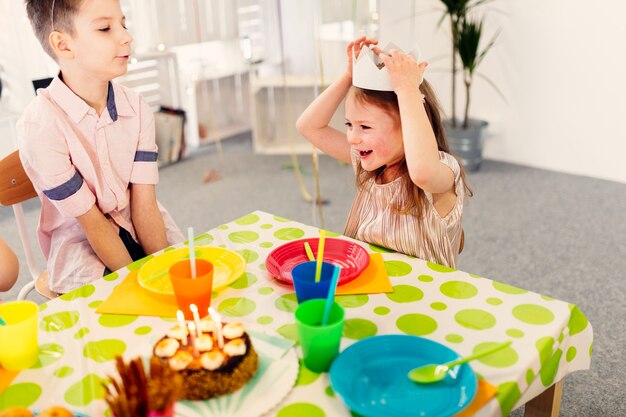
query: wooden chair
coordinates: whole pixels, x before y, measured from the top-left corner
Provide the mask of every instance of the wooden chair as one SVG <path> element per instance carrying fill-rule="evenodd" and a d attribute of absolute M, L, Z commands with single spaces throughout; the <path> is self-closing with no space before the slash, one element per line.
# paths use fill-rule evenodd
<path fill-rule="evenodd" d="M 26 229 L 23 209 L 21 203 L 32 198 L 37 197 L 37 194 L 21 163 L 18 151 L 15 151 L 0 161 L 0 203 L 4 206 L 12 206 L 15 216 L 21 241 L 23 246 L 29 270 L 33 279 L 19 291 L 17 299 L 22 301 L 33 288 L 43 296 L 50 299 L 55 298 L 58 294 L 50 290 L 48 286 L 48 274 L 46 270 L 40 271 L 35 260 L 31 242 Z"/>

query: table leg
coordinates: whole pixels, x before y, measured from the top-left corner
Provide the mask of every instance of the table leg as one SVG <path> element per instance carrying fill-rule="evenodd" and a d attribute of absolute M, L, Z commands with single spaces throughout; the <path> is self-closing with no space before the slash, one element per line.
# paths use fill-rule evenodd
<path fill-rule="evenodd" d="M 527 403 L 526 403 L 525 408 L 524 417 L 557 417 L 559 416 L 563 385 L 563 379 L 562 379 L 542 393 Z"/>

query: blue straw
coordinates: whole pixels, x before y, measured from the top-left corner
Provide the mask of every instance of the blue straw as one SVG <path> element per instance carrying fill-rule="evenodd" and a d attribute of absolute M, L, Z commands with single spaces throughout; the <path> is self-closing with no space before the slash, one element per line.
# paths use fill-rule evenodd
<path fill-rule="evenodd" d="M 7 324 L 2 318 L 1 316 L 0 319 L 0 325 L 4 326 L 8 325 Z"/>
<path fill-rule="evenodd" d="M 331 280 L 329 289 L 325 305 L 321 326 L 326 326 L 329 318 L 331 308 L 334 301 L 334 298 L 339 276 L 341 271 L 341 266 L 335 266 Z"/>

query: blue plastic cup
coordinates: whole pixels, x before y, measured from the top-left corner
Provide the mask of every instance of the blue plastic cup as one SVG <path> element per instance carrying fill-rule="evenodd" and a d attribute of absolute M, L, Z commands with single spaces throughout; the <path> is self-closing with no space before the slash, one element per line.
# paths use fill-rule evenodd
<path fill-rule="evenodd" d="M 322 262 L 321 275 L 319 283 L 315 282 L 316 261 L 310 261 L 296 265 L 291 272 L 298 303 L 302 303 L 310 299 L 324 299 L 327 297 L 332 277 L 335 267 L 332 263 Z"/>

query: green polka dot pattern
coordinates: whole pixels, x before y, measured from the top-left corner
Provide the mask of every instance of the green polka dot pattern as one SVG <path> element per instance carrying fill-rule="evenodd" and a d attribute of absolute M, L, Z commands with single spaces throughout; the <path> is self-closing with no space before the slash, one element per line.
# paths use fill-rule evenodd
<path fill-rule="evenodd" d="M 95 291 L 95 286 L 89 284 L 75 290 L 65 294 L 59 297 L 61 299 L 66 301 L 70 301 L 75 300 L 79 298 L 87 298 L 92 295 Z"/>
<path fill-rule="evenodd" d="M 479 330 L 485 330 L 494 327 L 496 323 L 495 317 L 487 311 L 479 309 L 466 309 L 458 312 L 455 316 L 455 321 L 462 326 L 468 329 Z"/>
<path fill-rule="evenodd" d="M 222 314 L 232 317 L 241 317 L 249 314 L 253 312 L 256 308 L 256 303 L 248 298 L 238 297 L 234 298 L 227 299 L 221 302 L 218 307 L 218 311 Z"/>
<path fill-rule="evenodd" d="M 135 329 L 134 333 L 138 335 L 144 335 L 148 334 L 152 331 L 151 327 L 147 326 L 142 326 Z"/>
<path fill-rule="evenodd" d="M 460 299 L 468 299 L 474 297 L 478 292 L 477 288 L 473 285 L 462 281 L 448 281 L 440 286 L 441 293 L 451 298 Z"/>
<path fill-rule="evenodd" d="M 89 374 L 75 384 L 70 387 L 65 394 L 64 398 L 67 403 L 73 406 L 81 407 L 89 404 L 95 400 L 104 398 L 104 388 L 102 384 L 105 380 L 94 374 Z"/>
<path fill-rule="evenodd" d="M 234 243 L 238 243 L 241 244 L 246 243 L 250 243 L 255 241 L 259 238 L 259 234 L 255 232 L 245 231 L 240 232 L 233 232 L 228 235 L 229 239 Z"/>
<path fill-rule="evenodd" d="M 418 336 L 424 336 L 432 333 L 438 328 L 437 322 L 432 317 L 422 314 L 406 314 L 397 319 L 396 324 L 399 330 L 405 333 Z"/>
<path fill-rule="evenodd" d="M 271 323 L 275 320 L 270 316 L 259 316 L 261 317 L 257 318 L 257 323 L 262 325 L 266 325 Z"/>
<path fill-rule="evenodd" d="M 283 408 L 277 413 L 276 417 L 300 417 L 304 416 L 311 417 L 326 417 L 326 415 L 322 409 L 315 405 L 310 403 L 294 403 L 287 406 Z"/>
<path fill-rule="evenodd" d="M 494 281 L 493 283 L 493 287 L 499 291 L 503 293 L 515 295 L 524 294 L 528 292 L 528 291 L 515 287 L 505 284 Z"/>
<path fill-rule="evenodd" d="M 83 351 L 83 356 L 97 362 L 105 362 L 114 359 L 118 355 L 122 355 L 126 350 L 126 344 L 120 340 L 116 339 L 106 339 L 108 340 L 103 340 L 91 342 L 87 342 Z"/>
<path fill-rule="evenodd" d="M 38 359 L 33 368 L 39 368 L 47 366 L 59 360 L 63 355 L 65 349 L 61 345 L 54 343 L 47 343 L 39 346 L 39 350 Z"/>
<path fill-rule="evenodd" d="M 374 313 L 381 316 L 389 314 L 391 310 L 390 309 L 390 308 L 382 306 L 380 306 L 375 308 L 374 309 Z"/>
<path fill-rule="evenodd" d="M 541 325 L 549 323 L 554 319 L 554 314 L 548 309 L 544 307 L 538 305 L 530 304 L 524 304 L 516 306 L 513 310 L 513 315 L 519 320 L 523 322 L 528 324 Z"/>
<path fill-rule="evenodd" d="M 252 286 L 258 281 L 257 276 L 251 273 L 247 272 L 241 276 L 241 277 L 231 284 L 230 285 L 231 288 L 240 289 L 244 289 Z"/>
<path fill-rule="evenodd" d="M 247 215 L 242 217 L 234 221 L 236 224 L 241 225 L 250 225 L 256 223 L 260 220 L 259 216 L 255 214 L 249 214 Z"/>
<path fill-rule="evenodd" d="M 255 262 L 259 257 L 258 253 L 250 250 L 249 249 L 245 249 L 243 250 L 235 251 L 240 254 L 248 264 L 251 263 Z"/>
<path fill-rule="evenodd" d="M 274 237 L 280 240 L 284 240 L 286 241 L 298 239 L 303 237 L 305 233 L 302 229 L 294 228 L 283 228 L 278 230 L 274 233 Z"/>
<path fill-rule="evenodd" d="M 74 373 L 74 368 L 66 366 L 64 366 L 57 369 L 53 372 L 53 375 L 58 378 L 64 378 L 70 376 Z"/>
<path fill-rule="evenodd" d="M 340 296 L 336 298 L 336 302 L 344 308 L 356 308 L 360 307 L 364 305 L 368 302 L 369 298 L 367 295 L 346 295 L 344 296 Z"/>
<path fill-rule="evenodd" d="M 345 319 L 344 324 L 343 336 L 352 339 L 357 340 L 372 336 L 374 336 L 377 332 L 377 326 L 372 321 L 364 319 L 354 318 L 356 319 Z"/>
<path fill-rule="evenodd" d="M 393 287 L 393 292 L 386 295 L 392 301 L 398 303 L 409 303 L 418 301 L 422 299 L 424 295 L 423 291 L 418 288 L 408 285 L 397 285 Z"/>
<path fill-rule="evenodd" d="M 431 303 L 430 307 L 434 310 L 441 311 L 445 310 L 447 307 L 448 306 L 444 303 L 440 302 L 433 302 L 435 303 Z"/>
<path fill-rule="evenodd" d="M 512 366 L 518 361 L 519 357 L 518 353 L 510 346 L 477 360 L 486 365 L 493 367 L 502 368 Z M 474 347 L 473 354 L 493 348 L 500 343 L 494 342 L 487 342 L 485 343 L 481 343 Z"/>
<path fill-rule="evenodd" d="M 10 386 L 0 393 L 0 404 L 3 409 L 14 407 L 22 407 L 26 408 L 31 406 L 41 395 L 43 391 L 39 384 L 33 383 L 18 383 Z"/>
<path fill-rule="evenodd" d="M 437 264 L 431 262 L 427 262 L 427 266 L 434 271 L 439 272 L 445 273 L 447 272 L 451 272 L 456 271 L 454 270 L 456 269 L 445 266 Z"/>
<path fill-rule="evenodd" d="M 64 311 L 46 316 L 43 317 L 40 322 L 40 329 L 44 331 L 59 332 L 73 327 L 78 321 L 79 317 L 79 313 L 76 311 Z"/>
<path fill-rule="evenodd" d="M 408 263 L 401 261 L 385 261 L 385 266 L 388 276 L 393 277 L 398 277 L 407 275 L 412 272 L 412 267 Z"/>
<path fill-rule="evenodd" d="M 505 349 L 472 362 L 474 371 L 500 390 L 490 407 L 500 408 L 501 415 L 507 415 L 532 383 L 547 387 L 573 370 L 588 368 L 592 351 L 592 328 L 584 314 L 574 305 L 485 278 L 406 256 L 389 249 L 363 244 L 365 249 L 381 257 L 393 288 L 389 293 L 342 295 L 334 299 L 346 310 L 341 351 L 360 340 L 380 334 L 401 333 L 428 338 L 451 347 L 462 356 L 481 351 L 505 340 L 513 340 L 513 344 Z M 149 355 L 150 348 L 177 319 L 171 318 L 97 313 L 113 289 L 121 284 L 131 270 L 139 270 L 151 256 L 39 306 L 39 357 L 33 368 L 20 374 L 0 395 L 0 411 L 10 406 L 22 406 L 40 410 L 50 405 L 50 397 L 67 408 L 82 410 L 88 415 L 113 417 L 103 401 L 104 391 L 100 382 L 114 369 L 114 355 Z M 274 249 L 295 239 L 319 237 L 319 229 L 258 211 L 197 236 L 194 240 L 196 246 L 224 247 L 237 252 L 247 261 L 246 271 L 239 279 L 218 292 L 214 290 L 212 304 L 227 322 L 240 321 L 250 324 L 252 331 L 279 335 L 294 342 L 297 354 L 301 354 L 294 314 L 298 304 L 292 287 L 270 277 L 264 265 L 267 255 Z M 334 417 L 359 416 L 347 409 L 329 385 L 328 376 L 311 372 L 301 365 L 295 387 L 271 414 L 280 417 Z M 190 417 L 203 415 L 199 408 Z"/>
<path fill-rule="evenodd" d="M 447 336 L 446 334 L 445 340 L 451 343 L 460 343 L 464 340 L 462 336 L 457 334 L 448 334 Z"/>

